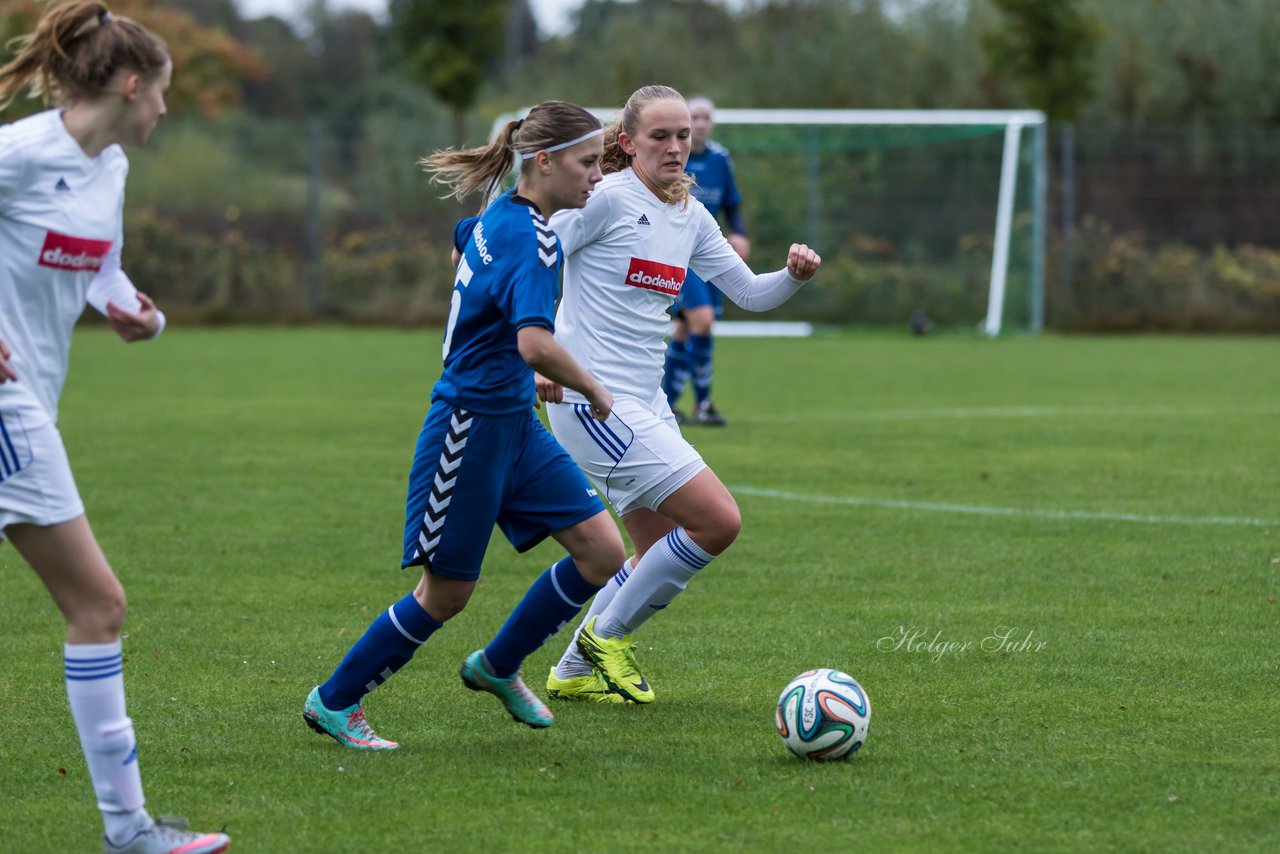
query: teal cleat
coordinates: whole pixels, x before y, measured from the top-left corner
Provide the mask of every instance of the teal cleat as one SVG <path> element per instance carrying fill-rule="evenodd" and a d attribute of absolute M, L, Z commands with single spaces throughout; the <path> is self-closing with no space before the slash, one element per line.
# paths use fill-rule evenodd
<path fill-rule="evenodd" d="M 322 704 L 318 685 L 310 693 L 304 706 L 303 716 L 307 724 L 316 732 L 330 736 L 344 746 L 366 750 L 391 750 L 399 747 L 398 743 L 380 738 L 366 720 L 362 706 L 358 703 L 340 711 L 332 711 Z"/>
<path fill-rule="evenodd" d="M 552 713 L 540 699 L 532 693 L 523 680 L 520 672 L 504 679 L 493 675 L 485 662 L 482 650 L 477 650 L 466 657 L 460 668 L 460 676 L 465 685 L 471 690 L 488 692 L 498 697 L 512 718 L 531 727 L 542 728 L 551 726 L 554 719 Z"/>

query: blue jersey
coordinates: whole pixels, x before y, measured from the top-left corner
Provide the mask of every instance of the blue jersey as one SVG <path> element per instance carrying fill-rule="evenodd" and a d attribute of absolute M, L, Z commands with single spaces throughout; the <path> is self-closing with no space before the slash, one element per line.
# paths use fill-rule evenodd
<path fill-rule="evenodd" d="M 462 220 L 455 228 L 454 242 L 462 257 L 458 266 L 443 347 L 444 372 L 433 388 L 433 397 L 475 413 L 497 415 L 512 413 L 532 407 L 535 399 L 533 372 L 519 354 L 517 332 L 523 326 L 538 325 L 553 331 L 555 303 L 559 292 L 560 241 L 535 206 L 510 192 L 497 199 L 481 216 Z"/>
<path fill-rule="evenodd" d="M 714 141 L 709 141 L 703 151 L 690 153 L 685 170 L 697 180 L 692 193 L 708 210 L 716 218 L 723 209 L 726 214 L 731 230 L 735 233 L 745 233 L 739 211 L 741 199 L 735 179 L 731 157 L 725 147 Z"/>

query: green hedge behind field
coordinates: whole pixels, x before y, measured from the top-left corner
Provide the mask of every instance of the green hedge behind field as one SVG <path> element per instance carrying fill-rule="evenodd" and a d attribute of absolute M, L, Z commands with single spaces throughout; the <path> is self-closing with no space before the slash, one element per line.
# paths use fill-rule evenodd
<path fill-rule="evenodd" d="M 398 325 L 439 325 L 446 319 L 452 285 L 451 238 L 443 227 L 374 227 L 351 231 L 326 241 L 319 264 L 310 264 L 304 249 L 254 237 L 271 224 L 240 223 L 210 235 L 148 210 L 128 216 L 125 264 L 134 282 L 157 298 L 169 314 L 187 322 L 228 323 L 333 321 Z M 1180 244 L 1151 245 L 1139 235 L 1115 233 L 1103 223 L 1086 222 L 1076 234 L 1072 282 L 1062 282 L 1060 245 L 1048 248 L 1046 326 L 1063 331 L 1280 332 L 1280 250 L 1251 246 L 1203 250 Z M 990 261 L 989 236 L 967 237 L 949 265 L 941 266 L 912 262 L 890 248 L 850 239 L 851 251 L 832 252 L 817 281 L 767 316 L 836 325 L 902 325 L 915 311 L 924 311 L 938 326 L 972 326 L 985 315 Z M 1011 280 L 1005 328 L 1025 326 L 1027 294 Z M 759 252 L 751 261 L 757 271 L 776 268 L 782 260 Z M 746 315 L 730 306 L 729 317 Z"/>

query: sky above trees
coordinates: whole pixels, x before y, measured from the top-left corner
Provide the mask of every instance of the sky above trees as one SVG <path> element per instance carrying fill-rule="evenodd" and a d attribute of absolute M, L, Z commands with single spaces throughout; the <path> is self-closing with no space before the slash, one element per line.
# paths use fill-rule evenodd
<path fill-rule="evenodd" d="M 530 5 L 540 30 L 547 35 L 560 34 L 568 30 L 570 14 L 581 4 L 582 0 L 530 0 Z M 236 0 L 243 16 L 249 19 L 271 15 L 287 20 L 296 20 L 314 0 Z M 366 12 L 376 19 L 382 21 L 386 19 L 387 0 L 329 0 L 329 5 L 333 10 L 354 9 Z"/>

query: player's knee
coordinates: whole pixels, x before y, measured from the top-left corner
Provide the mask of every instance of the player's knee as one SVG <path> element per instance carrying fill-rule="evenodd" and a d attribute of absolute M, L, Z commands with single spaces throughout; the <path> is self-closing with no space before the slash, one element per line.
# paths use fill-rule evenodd
<path fill-rule="evenodd" d="M 618 571 L 626 557 L 626 551 L 619 537 L 616 544 L 602 544 L 588 554 L 574 556 L 574 563 L 582 577 L 593 585 L 604 586 Z"/>
<path fill-rule="evenodd" d="M 741 530 L 741 515 L 737 505 L 733 504 L 723 511 L 719 524 L 719 533 L 723 541 L 723 549 L 727 549 L 737 538 Z"/>
<path fill-rule="evenodd" d="M 113 636 L 119 635 L 123 627 L 127 611 L 127 600 L 123 587 L 117 582 L 103 600 L 102 613 L 104 624 L 104 629 L 108 630 Z"/>
<path fill-rule="evenodd" d="M 711 336 L 714 322 L 714 314 L 710 311 L 704 312 L 696 312 L 692 314 L 688 321 L 688 328 L 689 334 L 704 336 Z"/>
<path fill-rule="evenodd" d="M 414 596 L 420 607 L 432 618 L 438 622 L 444 623 L 465 609 L 475 585 L 434 584 L 429 586 L 420 584 L 414 592 Z"/>
<path fill-rule="evenodd" d="M 427 614 L 438 622 L 443 623 L 456 616 L 464 610 L 468 599 L 451 596 L 433 596 L 423 605 L 423 609 Z"/>
<path fill-rule="evenodd" d="M 76 630 L 78 637 L 94 639 L 88 642 L 111 642 L 120 637 L 127 610 L 127 602 L 123 588 L 113 575 L 108 580 L 96 585 L 67 610 L 66 615 L 69 627 Z"/>
<path fill-rule="evenodd" d="M 728 502 L 714 508 L 710 508 L 703 518 L 703 522 L 697 529 L 689 531 L 691 537 L 702 549 L 712 555 L 719 555 L 735 541 L 741 529 L 741 514 L 735 502 Z"/>

